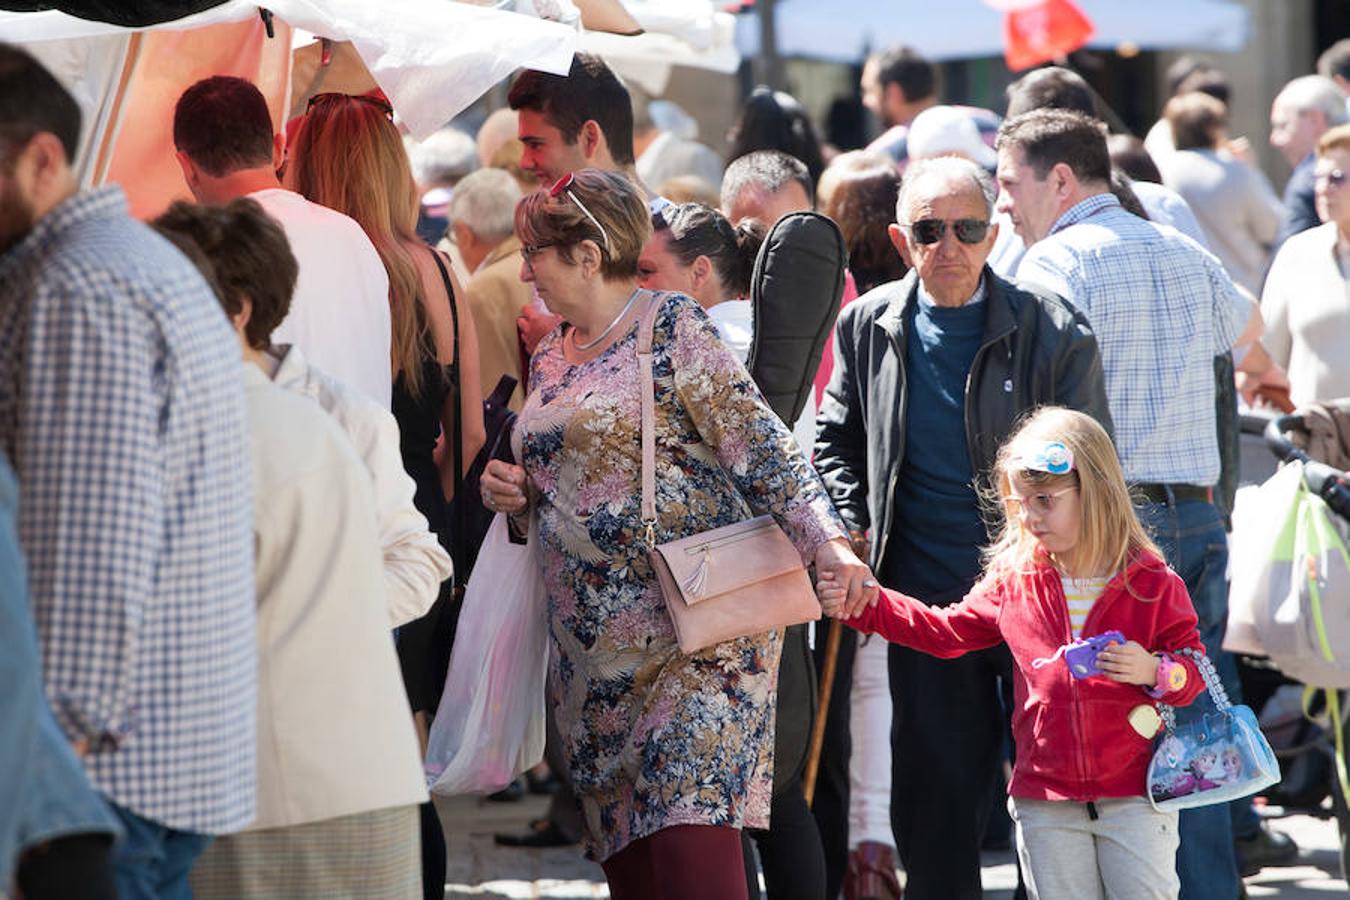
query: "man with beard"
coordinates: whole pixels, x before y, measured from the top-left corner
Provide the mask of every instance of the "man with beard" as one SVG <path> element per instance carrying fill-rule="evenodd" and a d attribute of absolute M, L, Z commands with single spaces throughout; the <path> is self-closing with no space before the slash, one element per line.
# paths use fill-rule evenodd
<path fill-rule="evenodd" d="M 162 238 L 128 216 L 125 196 L 116 185 L 79 193 L 71 165 L 81 120 L 76 102 L 38 62 L 21 49 L 0 43 L 0 448 L 15 464 L 20 500 L 18 535 L 28 557 L 32 605 L 42 652 L 44 686 L 58 723 L 127 835 L 113 850 L 114 881 L 120 897 L 187 896 L 187 872 L 212 835 L 237 830 L 254 818 L 256 665 L 251 502 L 239 345 L 209 288 L 192 264 Z"/>

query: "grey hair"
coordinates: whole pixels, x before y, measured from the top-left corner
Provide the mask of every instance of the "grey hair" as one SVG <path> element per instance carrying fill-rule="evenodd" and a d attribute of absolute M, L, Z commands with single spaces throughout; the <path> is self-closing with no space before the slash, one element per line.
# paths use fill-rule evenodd
<path fill-rule="evenodd" d="M 502 169 L 489 168 L 476 171 L 463 178 L 453 189 L 448 212 L 451 221 L 462 223 L 481 239 L 491 241 L 502 241 L 513 233 L 515 207 L 523 194 L 518 183 L 510 173 Z"/>
<path fill-rule="evenodd" d="M 453 184 L 479 167 L 475 139 L 457 128 L 444 128 L 410 147 L 409 158 L 415 180 L 421 185 Z"/>
<path fill-rule="evenodd" d="M 749 153 L 734 160 L 727 167 L 722 180 L 720 195 L 723 210 L 728 212 L 743 190 L 752 185 L 769 194 L 776 193 L 792 182 L 799 184 L 810 201 L 814 204 L 814 188 L 806 165 L 796 158 L 778 150 L 762 150 Z"/>
<path fill-rule="evenodd" d="M 1345 96 L 1333 80 L 1321 75 L 1308 75 L 1296 78 L 1287 83 L 1277 96 L 1276 103 L 1283 106 L 1288 106 L 1298 111 L 1319 111 L 1325 116 L 1329 128 L 1347 122 L 1347 113 Z"/>
<path fill-rule="evenodd" d="M 925 180 L 934 180 L 946 185 L 958 185 L 964 178 L 977 187 L 985 203 L 987 215 L 992 219 L 997 192 L 994 182 L 985 169 L 972 161 L 959 156 L 939 156 L 911 162 L 905 171 L 896 204 L 896 221 L 902 229 L 909 226 L 907 211 L 910 198 L 918 183 Z"/>

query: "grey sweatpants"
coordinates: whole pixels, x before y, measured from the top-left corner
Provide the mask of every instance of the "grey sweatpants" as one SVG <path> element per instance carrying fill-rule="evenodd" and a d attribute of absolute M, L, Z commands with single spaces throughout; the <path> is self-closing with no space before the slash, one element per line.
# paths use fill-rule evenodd
<path fill-rule="evenodd" d="M 1009 798 L 1009 810 L 1015 824 L 1018 853 L 1030 899 L 1042 900 L 1176 900 L 1180 887 L 1175 861 L 1179 841 L 1177 813 L 1155 811 L 1145 797 L 1097 800 L 1095 821 L 1090 815 L 1087 803 Z"/>

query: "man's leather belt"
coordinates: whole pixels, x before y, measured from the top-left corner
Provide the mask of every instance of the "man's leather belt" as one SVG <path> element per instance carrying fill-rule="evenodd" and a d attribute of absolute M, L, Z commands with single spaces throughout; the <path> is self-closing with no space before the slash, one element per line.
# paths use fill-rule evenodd
<path fill-rule="evenodd" d="M 1213 502 L 1213 489 L 1209 487 L 1177 483 L 1170 484 L 1152 483 L 1135 483 L 1130 485 L 1130 492 L 1135 501 L 1164 504 L 1192 501 Z"/>

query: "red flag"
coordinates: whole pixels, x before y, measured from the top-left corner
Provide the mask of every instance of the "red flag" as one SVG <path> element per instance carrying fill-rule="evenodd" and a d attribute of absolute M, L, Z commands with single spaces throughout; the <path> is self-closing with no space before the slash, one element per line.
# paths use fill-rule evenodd
<path fill-rule="evenodd" d="M 1005 60 L 1010 69 L 1016 71 L 1061 57 L 1083 46 L 1095 31 L 1092 23 L 1071 0 L 1025 0 L 1014 3 L 991 3 L 1006 8 L 1004 20 Z"/>

